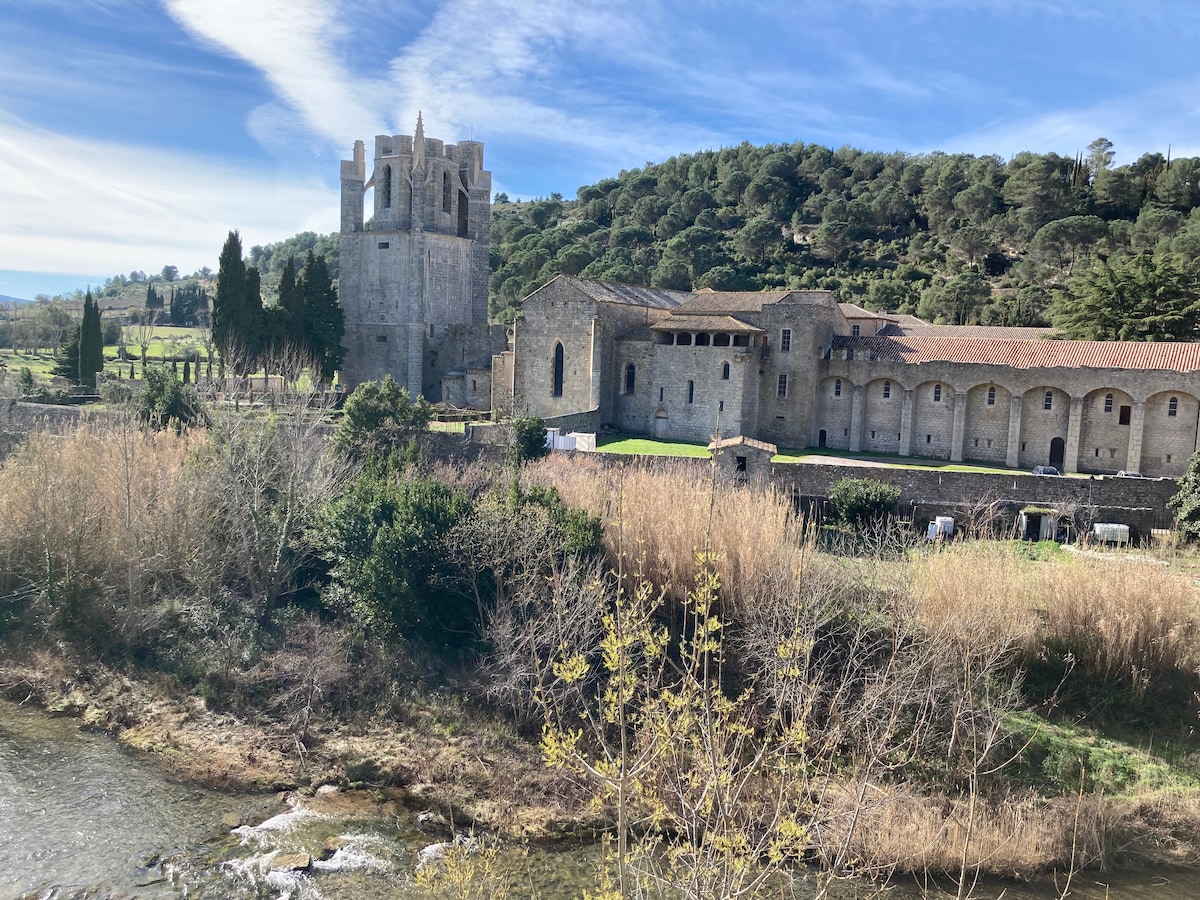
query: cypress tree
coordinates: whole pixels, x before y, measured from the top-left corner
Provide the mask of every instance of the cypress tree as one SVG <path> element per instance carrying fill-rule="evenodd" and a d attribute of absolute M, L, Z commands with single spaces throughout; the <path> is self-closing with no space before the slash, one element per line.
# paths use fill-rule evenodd
<path fill-rule="evenodd" d="M 245 374 L 254 370 L 260 352 L 263 313 L 258 269 L 245 266 L 239 233 L 231 230 L 221 251 L 216 292 L 212 306 L 212 337 L 221 358 L 221 372 L 223 376 L 226 363 L 231 363 L 238 374 Z"/>
<path fill-rule="evenodd" d="M 344 313 L 338 302 L 337 290 L 332 283 L 324 257 L 315 255 L 311 249 L 307 255 L 302 276 L 305 317 L 305 345 L 313 360 L 321 381 L 328 384 L 340 367 L 344 356 L 342 341 L 344 334 Z"/>
<path fill-rule="evenodd" d="M 284 342 L 292 350 L 298 352 L 306 350 L 305 299 L 304 288 L 296 270 L 294 255 L 290 253 L 282 273 L 279 287 L 278 304 L 285 314 L 285 331 L 283 336 Z"/>
<path fill-rule="evenodd" d="M 80 327 L 78 351 L 78 375 L 80 382 L 94 388 L 97 381 L 97 375 L 103 368 L 103 342 L 100 310 L 89 289 L 85 297 L 82 322 Z"/>

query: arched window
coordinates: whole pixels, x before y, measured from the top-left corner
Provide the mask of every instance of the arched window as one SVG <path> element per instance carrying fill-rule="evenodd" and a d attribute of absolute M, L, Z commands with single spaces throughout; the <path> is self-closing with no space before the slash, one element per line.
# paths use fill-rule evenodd
<path fill-rule="evenodd" d="M 1106 393 L 1104 400 L 1104 413 L 1110 413 L 1113 411 L 1114 395 L 1111 393 Z"/>
<path fill-rule="evenodd" d="M 842 394 L 842 383 L 841 379 L 836 379 L 834 385 L 834 396 L 839 398 Z"/>
<path fill-rule="evenodd" d="M 1174 396 L 1170 398 L 1168 405 L 1168 417 L 1177 417 L 1179 404 L 1178 402 L 1178 398 Z"/>
<path fill-rule="evenodd" d="M 631 363 L 628 363 L 625 369 L 625 394 L 633 394 L 635 386 L 635 365 Z"/>
<path fill-rule="evenodd" d="M 1047 390 L 1044 395 L 1043 410 L 1051 410 L 1053 405 L 1053 390 Z"/>
<path fill-rule="evenodd" d="M 996 388 L 993 386 L 989 386 L 987 394 L 987 405 L 991 406 L 995 405 L 996 395 Z"/>
<path fill-rule="evenodd" d="M 392 205 L 392 170 L 390 165 L 385 165 L 383 169 L 382 178 L 382 208 L 390 208 Z"/>
<path fill-rule="evenodd" d="M 722 380 L 730 380 L 730 364 L 727 362 L 723 362 L 721 376 Z"/>
<path fill-rule="evenodd" d="M 935 384 L 933 392 L 933 402 L 941 402 L 942 398 L 942 386 L 939 384 Z"/>
<path fill-rule="evenodd" d="M 442 206 L 443 212 L 448 213 L 451 211 L 451 204 L 452 196 L 451 181 L 449 172 L 443 172 Z"/>
<path fill-rule="evenodd" d="M 891 394 L 891 385 L 890 380 L 886 380 L 883 385 L 882 391 L 882 395 L 884 399 L 890 398 Z"/>
<path fill-rule="evenodd" d="M 557 343 L 554 350 L 552 384 L 552 396 L 559 397 L 563 396 L 564 367 L 564 349 L 562 343 Z"/>

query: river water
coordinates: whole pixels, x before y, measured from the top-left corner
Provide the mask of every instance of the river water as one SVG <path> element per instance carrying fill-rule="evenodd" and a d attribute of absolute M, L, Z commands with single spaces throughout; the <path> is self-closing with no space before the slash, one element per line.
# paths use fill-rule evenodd
<path fill-rule="evenodd" d="M 310 798 L 224 793 L 171 781 L 146 762 L 125 753 L 107 736 L 81 731 L 74 720 L 50 717 L 41 711 L 0 701 L 0 900 L 99 900 L 103 898 L 275 898 L 291 900 L 374 900 L 430 897 L 414 881 L 422 850 L 450 835 L 419 819 L 421 810 L 364 794 L 322 793 Z M 567 900 L 594 886 L 599 854 L 595 848 L 522 848 L 487 844 L 487 853 L 510 897 Z M 1071 898 L 1200 899 L 1200 873 L 1155 871 L 1117 876 L 1078 874 L 1071 887 Z M 1047 900 L 1060 894 L 1051 886 L 986 883 L 976 887 L 973 897 L 1012 900 Z M 900 900 L 946 894 L 898 884 L 885 895 Z M 302 872 L 278 869 L 288 853 L 310 854 L 314 863 Z M 870 886 L 851 882 L 839 886 L 834 896 L 844 898 L 873 896 Z M 812 895 L 802 882 L 796 896 Z"/>

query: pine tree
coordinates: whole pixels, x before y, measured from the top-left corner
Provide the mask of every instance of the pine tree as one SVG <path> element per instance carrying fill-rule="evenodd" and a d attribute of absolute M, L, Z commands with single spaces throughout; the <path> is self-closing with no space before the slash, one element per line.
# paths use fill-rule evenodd
<path fill-rule="evenodd" d="M 302 276 L 305 317 L 305 345 L 313 359 L 321 380 L 328 383 L 341 366 L 344 355 L 342 344 L 344 333 L 344 313 L 338 302 L 337 290 L 332 283 L 324 257 L 315 255 L 310 249 L 307 255 Z"/>
<path fill-rule="evenodd" d="M 71 328 L 65 341 L 60 345 L 59 352 L 60 356 L 59 361 L 51 370 L 53 375 L 64 377 L 74 384 L 79 382 L 80 337 L 81 325 L 76 322 Z"/>
<path fill-rule="evenodd" d="M 101 313 L 89 289 L 85 296 L 82 322 L 80 328 L 78 350 L 78 377 L 81 383 L 95 388 L 97 374 L 104 369 Z"/>

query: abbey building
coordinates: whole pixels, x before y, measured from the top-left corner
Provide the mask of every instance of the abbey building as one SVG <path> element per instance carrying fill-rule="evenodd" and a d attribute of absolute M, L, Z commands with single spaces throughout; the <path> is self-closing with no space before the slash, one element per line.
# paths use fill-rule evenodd
<path fill-rule="evenodd" d="M 569 415 L 573 430 L 613 429 L 665 438 L 706 441 L 716 432 L 773 442 L 782 448 L 826 447 L 859 452 L 927 457 L 1026 468 L 1051 464 L 1067 472 L 1106 473 L 1132 469 L 1148 476 L 1180 476 L 1197 445 L 1200 404 L 1200 344 L 1070 341 L 1050 339 L 1045 329 L 931 325 L 911 317 L 874 314 L 820 291 L 682 293 L 560 276 L 528 297 L 516 325 L 511 349 L 492 358 L 494 404 L 552 419 Z"/>

